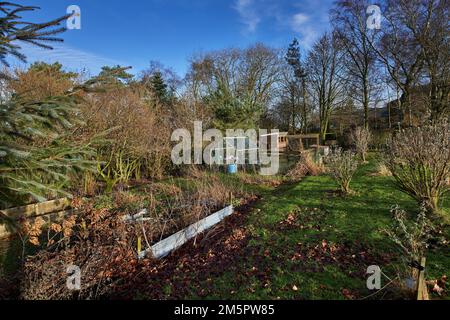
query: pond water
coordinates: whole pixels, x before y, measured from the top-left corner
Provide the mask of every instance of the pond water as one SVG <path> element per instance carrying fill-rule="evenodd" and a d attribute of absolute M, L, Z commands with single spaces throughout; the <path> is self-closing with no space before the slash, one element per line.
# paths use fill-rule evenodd
<path fill-rule="evenodd" d="M 283 175 L 287 173 L 298 161 L 301 156 L 297 153 L 278 153 L 279 163 L 279 170 L 278 174 Z M 238 164 L 238 172 L 254 173 L 258 173 L 260 169 L 260 165 L 253 165 L 248 163 L 245 165 Z M 211 170 L 219 172 L 225 172 L 227 166 L 219 166 L 215 165 L 210 167 Z M 268 158 L 272 157 L 271 156 L 270 152 L 264 154 L 264 157 Z M 248 159 L 248 155 L 246 155 L 246 159 Z M 270 167 L 268 165 L 263 167 Z"/>
<path fill-rule="evenodd" d="M 280 169 L 279 173 L 282 174 L 286 174 L 298 161 L 300 157 L 300 156 L 296 154 L 292 154 L 282 153 L 279 158 L 280 164 Z"/>

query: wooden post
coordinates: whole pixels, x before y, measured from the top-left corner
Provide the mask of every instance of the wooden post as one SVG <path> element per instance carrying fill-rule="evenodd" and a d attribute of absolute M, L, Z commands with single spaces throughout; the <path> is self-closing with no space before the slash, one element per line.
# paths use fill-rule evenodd
<path fill-rule="evenodd" d="M 429 300 L 429 297 L 426 283 L 425 278 L 425 271 L 426 259 L 424 256 L 421 261 L 421 265 L 423 269 L 423 270 L 419 272 L 417 288 L 417 300 Z"/>

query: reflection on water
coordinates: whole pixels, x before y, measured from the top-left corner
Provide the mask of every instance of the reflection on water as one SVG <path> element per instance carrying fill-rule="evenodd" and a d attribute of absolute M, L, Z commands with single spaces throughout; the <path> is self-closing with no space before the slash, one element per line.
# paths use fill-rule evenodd
<path fill-rule="evenodd" d="M 287 173 L 290 169 L 292 169 L 295 164 L 299 161 L 300 155 L 297 153 L 277 153 L 277 154 L 273 156 L 278 156 L 279 162 L 279 170 L 278 175 L 283 175 Z M 269 152 L 264 155 L 267 157 L 271 157 L 271 153 Z"/>
<path fill-rule="evenodd" d="M 286 174 L 299 160 L 300 156 L 297 154 L 280 153 L 279 157 L 280 165 L 280 169 L 279 174 Z"/>
<path fill-rule="evenodd" d="M 297 153 L 278 153 L 273 156 L 277 156 L 279 160 L 279 168 L 278 175 L 283 175 L 287 173 L 298 161 L 301 156 Z M 259 165 L 248 164 L 248 158 L 250 157 L 246 156 L 246 165 L 239 165 L 239 171 L 247 173 L 258 174 L 261 166 Z M 210 166 L 210 169 L 215 172 L 226 172 L 226 166 L 220 165 Z M 270 152 L 265 152 L 263 155 L 266 159 L 271 157 L 272 155 Z M 266 165 L 263 167 L 268 167 L 271 165 Z"/>

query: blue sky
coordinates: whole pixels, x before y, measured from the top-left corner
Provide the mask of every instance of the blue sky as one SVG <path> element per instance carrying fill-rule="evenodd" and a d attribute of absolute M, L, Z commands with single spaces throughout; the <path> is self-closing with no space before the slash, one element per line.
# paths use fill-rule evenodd
<path fill-rule="evenodd" d="M 60 61 L 67 69 L 78 70 L 85 67 L 93 74 L 97 73 L 102 65 L 119 65 L 133 66 L 132 73 L 137 74 L 148 66 L 151 60 L 159 61 L 174 69 L 181 77 L 187 69 L 189 58 L 198 53 L 229 47 L 244 47 L 256 42 L 261 42 L 276 47 L 286 47 L 294 37 L 298 39 L 305 50 L 329 27 L 328 12 L 334 0 L 165 0 L 56 0 L 22 0 L 21 4 L 40 6 L 41 10 L 24 16 L 35 22 L 42 22 L 49 19 L 64 15 L 69 5 L 78 5 L 81 10 L 81 30 L 70 30 L 60 36 L 65 40 L 63 44 L 57 44 L 54 51 L 50 51 L 24 46 L 24 52 L 29 58 L 29 62 L 40 60 L 48 62 Z"/>

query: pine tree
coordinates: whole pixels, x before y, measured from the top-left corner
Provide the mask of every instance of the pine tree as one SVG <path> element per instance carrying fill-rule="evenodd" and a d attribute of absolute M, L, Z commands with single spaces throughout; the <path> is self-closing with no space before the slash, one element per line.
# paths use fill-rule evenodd
<path fill-rule="evenodd" d="M 160 102 L 166 102 L 168 99 L 169 94 L 168 96 L 167 84 L 166 84 L 161 72 L 157 71 L 152 75 L 152 76 L 150 81 L 152 89 L 157 98 Z"/>
<path fill-rule="evenodd" d="M 20 5 L 7 2 L 0 2 L 0 14 L 4 14 L 0 18 L 0 61 L 3 65 L 8 66 L 7 57 L 12 56 L 26 63 L 26 56 L 20 52 L 21 48 L 18 42 L 24 42 L 45 49 L 53 49 L 46 43 L 51 42 L 60 42 L 63 40 L 53 36 L 63 32 L 67 29 L 60 26 L 61 22 L 66 20 L 69 16 L 64 16 L 54 20 L 44 23 L 33 23 L 22 20 L 21 14 L 26 12 L 35 11 L 38 7 Z M 2 76 L 6 75 L 0 72 Z"/>
<path fill-rule="evenodd" d="M 118 66 L 112 67 L 106 66 L 102 67 L 102 71 L 100 72 L 99 76 L 110 80 L 115 83 L 123 83 L 127 84 L 131 82 L 134 76 L 126 71 L 127 70 L 131 68 L 129 67 L 121 67 L 120 65 L 116 65 Z"/>
<path fill-rule="evenodd" d="M 264 109 L 258 104 L 253 103 L 249 97 L 245 96 L 238 98 L 230 94 L 221 86 L 207 99 L 208 104 L 213 105 L 214 119 L 214 126 L 217 128 L 222 130 L 238 128 L 243 129 L 252 129 L 257 127 L 257 124 Z"/>
<path fill-rule="evenodd" d="M 301 61 L 301 57 L 300 46 L 298 40 L 294 38 L 293 42 L 289 46 L 285 59 L 288 64 L 292 69 L 294 77 L 293 85 L 301 88 L 301 100 L 302 98 L 301 123 L 302 131 L 306 133 L 308 124 L 308 111 L 307 94 L 306 83 L 307 79 L 307 75 Z M 292 126 L 295 131 L 295 123 L 296 111 L 297 107 L 293 101 L 292 110 Z"/>
<path fill-rule="evenodd" d="M 38 61 L 40 62 L 35 62 L 30 65 L 29 70 L 29 71 L 36 72 L 44 72 L 52 75 L 59 79 L 72 79 L 76 78 L 79 74 L 72 72 L 67 72 L 63 70 L 63 67 L 61 63 L 57 62 L 50 64 L 43 62 Z"/>
<path fill-rule="evenodd" d="M 69 130 L 76 119 L 78 98 L 77 91 L 92 85 L 96 81 L 88 81 L 85 85 L 74 88 L 62 96 L 49 97 L 40 101 L 27 101 L 17 95 L 0 105 L 0 207 L 7 207 L 29 201 L 33 198 L 40 201 L 45 199 L 49 195 L 63 194 L 62 188 L 68 184 L 69 174 L 81 170 L 85 170 L 91 167 L 89 159 L 92 154 L 89 144 L 74 143 Z M 37 24 L 23 21 L 19 14 L 24 12 L 33 11 L 38 8 L 2 2 L 0 8 L 0 38 L 0 61 L 7 66 L 7 56 L 15 56 L 26 63 L 26 57 L 21 51 L 17 41 L 26 42 L 42 48 L 51 49 L 46 43 L 62 40 L 53 36 L 66 30 L 58 25 L 68 17 L 64 17 L 45 23 Z M 37 146 L 35 141 L 41 139 L 47 142 Z M 36 69 L 43 65 L 34 65 Z M 9 79 L 6 75 L 2 74 L 3 78 Z"/>
<path fill-rule="evenodd" d="M 294 72 L 294 76 L 298 79 L 300 79 L 305 76 L 304 75 L 304 71 L 301 62 L 301 56 L 299 44 L 298 40 L 294 38 L 293 42 L 290 44 L 285 58 L 287 62 L 292 68 Z"/>

